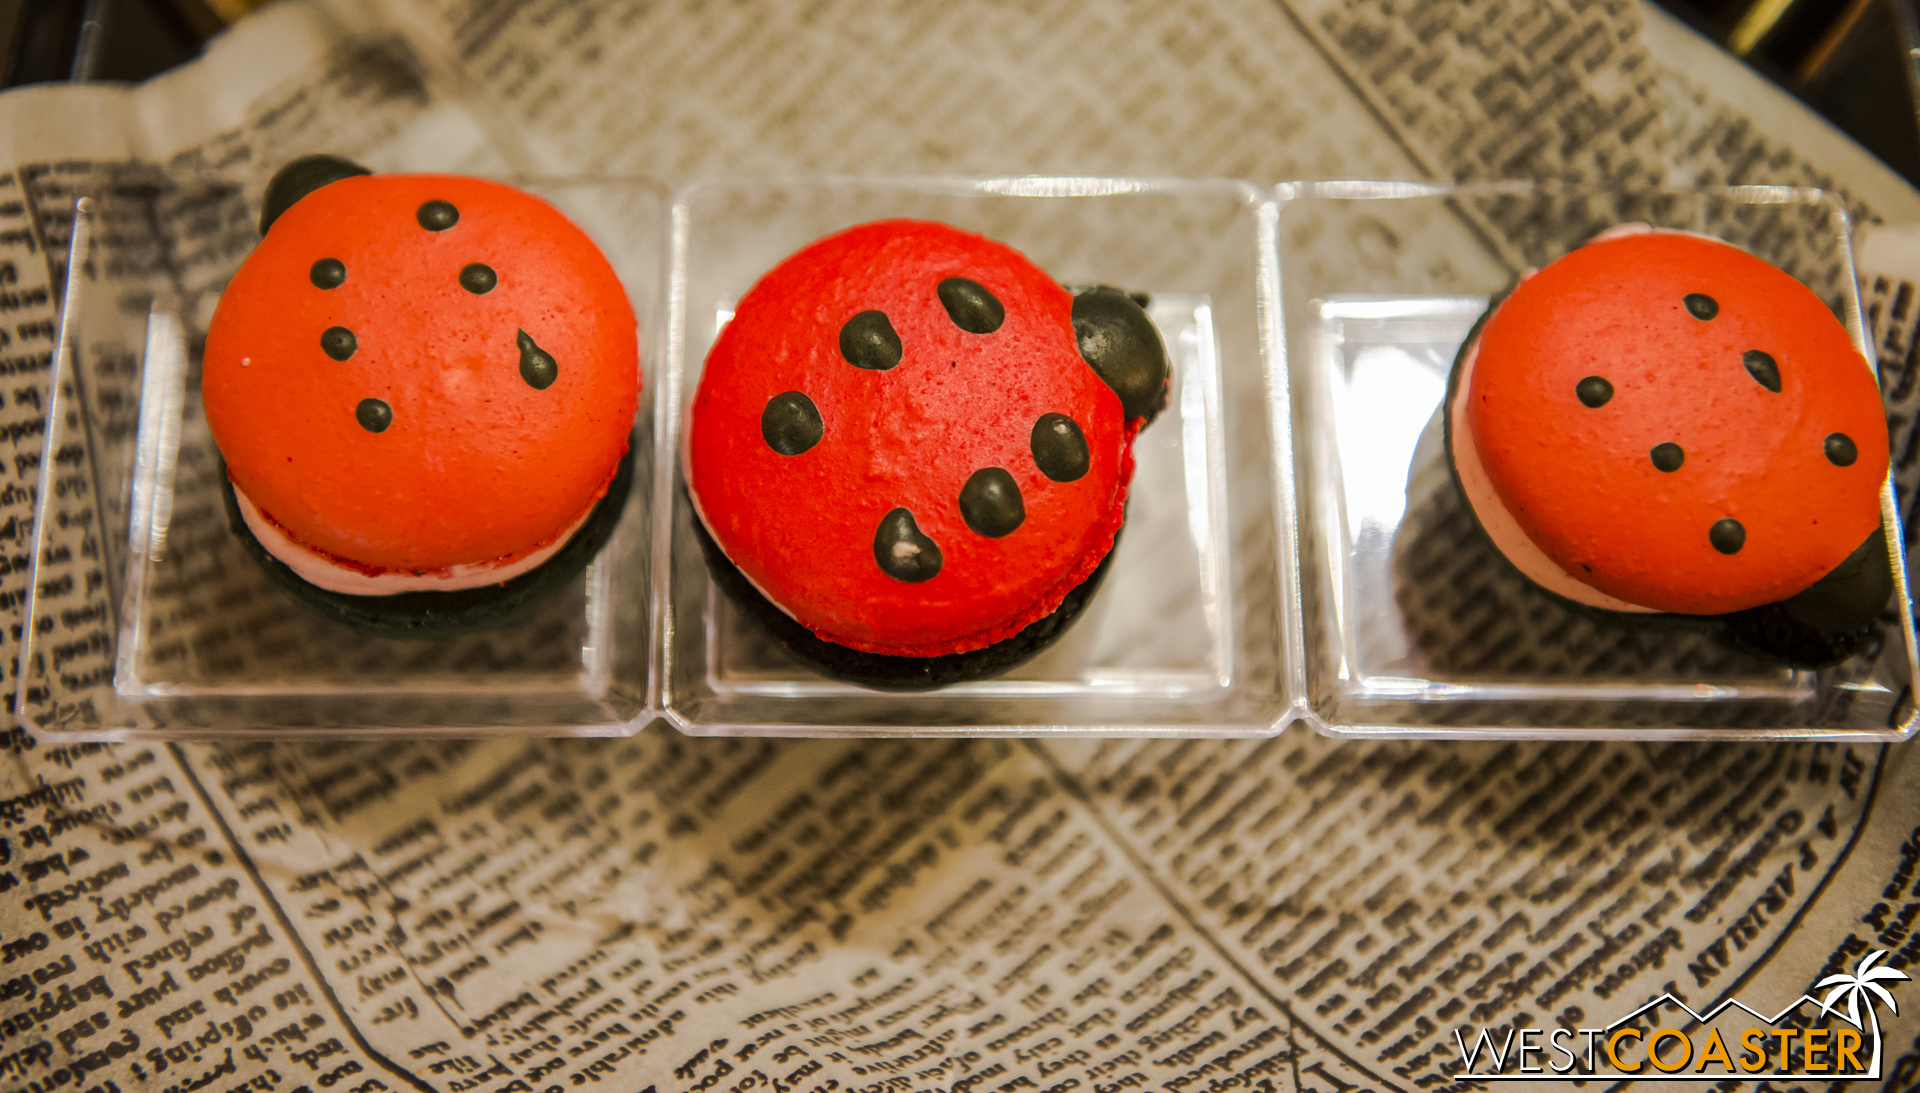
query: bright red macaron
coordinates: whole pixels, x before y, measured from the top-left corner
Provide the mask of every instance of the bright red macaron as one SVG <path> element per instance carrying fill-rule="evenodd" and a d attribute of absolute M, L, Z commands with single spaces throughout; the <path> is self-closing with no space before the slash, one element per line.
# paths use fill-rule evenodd
<path fill-rule="evenodd" d="M 819 239 L 766 274 L 742 299 L 709 353 L 689 414 L 685 455 L 688 486 L 707 532 L 757 593 L 822 641 L 884 657 L 931 658 L 980 650 L 1008 640 L 1050 615 L 1102 565 L 1124 520 L 1135 433 L 1164 402 L 1168 385 L 1165 347 L 1139 303 L 1111 287 L 1069 292 L 1012 247 L 943 224 L 885 220 Z"/>

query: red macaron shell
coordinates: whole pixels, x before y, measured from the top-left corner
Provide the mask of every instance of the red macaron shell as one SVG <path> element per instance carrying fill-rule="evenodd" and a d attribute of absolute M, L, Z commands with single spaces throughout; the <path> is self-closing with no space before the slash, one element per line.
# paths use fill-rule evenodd
<path fill-rule="evenodd" d="M 1133 436 L 1116 395 L 1079 355 L 1068 293 L 1015 250 L 939 223 L 891 221 L 864 225 L 815 242 L 767 274 L 743 299 L 711 350 L 690 411 L 687 455 L 690 486 L 709 531 L 727 555 L 770 599 L 824 639 L 867 652 L 928 657 L 985 647 L 1051 612 L 1105 558 L 1123 518 Z M 911 584 L 885 573 L 875 557 L 875 536 L 884 516 L 903 507 L 943 556 L 937 575 Z M 991 538 L 969 527 L 958 500 L 971 475 L 1001 467 L 1018 487 L 1026 517 L 1011 533 Z M 1053 481 L 1038 468 L 1031 447 L 1034 424 L 1047 413 L 1069 416 L 1087 440 L 1090 467 L 1074 481 Z M 761 431 L 769 401 L 788 391 L 802 392 L 817 408 L 824 429 L 818 443 L 794 456 L 775 452 Z M 902 346 L 901 361 L 885 371 L 855 367 L 840 353 L 840 332 L 850 318 L 868 310 L 884 311 Z M 991 333 L 971 333 L 957 326 L 936 291 L 947 278 L 966 278 L 984 287 L 1004 306 L 1004 322 Z"/>
<path fill-rule="evenodd" d="M 1789 275 L 1736 247 L 1692 234 L 1648 231 L 1605 238 L 1578 249 L 1522 281 L 1483 327 L 1468 392 L 1467 420 L 1488 476 L 1504 505 L 1543 552 L 1575 579 L 1623 601 L 1662 611 L 1717 615 L 1783 600 L 1808 588 L 1845 558 L 1880 524 L 1879 494 L 1888 470 L 1888 434 L 1874 377 L 1842 325 L 1814 293 Z M 1765 354 L 1776 364 L 1780 391 L 1769 390 L 1745 363 L 1749 350 Z M 1715 546 L 1712 528 L 1730 518 L 1744 530 L 1744 542 L 1731 554 Z M 1576 390 L 1588 376 L 1606 380 L 1612 395 L 1598 406 L 1587 406 Z M 1843 466 L 1827 455 L 1827 439 L 1837 433 L 1850 441 L 1858 456 Z M 1678 470 L 1661 470 L 1652 450 L 1670 443 L 1685 453 Z"/>
<path fill-rule="evenodd" d="M 463 176 L 402 175 L 346 178 L 311 192 L 282 214 L 226 288 L 209 331 L 202 386 L 207 417 L 236 488 L 295 539 L 356 569 L 425 572 L 507 558 L 548 544 L 574 524 L 603 494 L 627 446 L 638 401 L 639 363 L 634 314 L 615 272 L 589 238 L 547 202 L 508 186 Z M 540 390 L 522 376 L 522 331 L 557 364 L 557 378 Z M 361 425 L 355 411 L 368 398 L 391 407 L 391 425 L 377 433 Z M 419 210 L 430 201 L 450 203 L 458 221 L 437 232 L 422 226 Z M 340 361 L 322 349 L 322 333 L 337 326 L 351 331 L 357 346 Z M 344 264 L 345 280 L 331 289 L 316 286 L 312 267 L 323 258 Z M 494 272 L 494 286 L 478 294 L 462 284 L 462 271 L 477 262 Z"/>

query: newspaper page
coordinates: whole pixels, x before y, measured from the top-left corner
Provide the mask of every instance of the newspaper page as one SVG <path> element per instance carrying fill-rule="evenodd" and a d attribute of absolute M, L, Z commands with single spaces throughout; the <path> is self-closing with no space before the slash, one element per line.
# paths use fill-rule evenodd
<path fill-rule="evenodd" d="M 1920 768 L 1902 747 L 1733 743 L 1337 743 L 1297 731 L 1262 741 L 691 740 L 656 725 L 630 739 L 100 745 L 42 743 L 11 730 L 0 804 L 0 1091 L 555 1093 L 572 1089 L 902 1093 L 1480 1089 L 1486 1052 L 1623 1020 L 1642 1042 L 1734 998 L 1799 1034 L 1818 1016 L 1787 1004 L 1830 976 L 1919 964 Z M 433 0 L 394 14 L 351 3 L 286 2 L 244 22 L 193 65 L 139 88 L 40 88 L 0 95 L 0 431 L 0 538 L 13 643 L 29 625 L 57 634 L 58 671 L 100 670 L 114 547 L 75 531 L 69 556 L 48 560 L 40 618 L 20 618 L 57 306 L 69 274 L 139 290 L 210 291 L 232 269 L 264 168 L 311 149 L 352 155 L 377 168 L 641 172 L 673 185 L 701 175 L 750 172 L 1159 174 L 1253 178 L 1485 179 L 1518 171 L 1602 184 L 1826 179 L 1865 220 L 1920 220 L 1920 200 L 1865 158 L 1812 160 L 1734 107 L 1706 71 L 1677 72 L 1654 57 L 1632 4 L 1406 5 L 1358 0 L 1005 6 L 829 3 L 769 10 L 597 0 L 529 5 Z M 1913 492 L 1914 280 L 1889 262 L 1863 276 L 1908 498 Z M 1920 1020 L 1863 992 L 1873 1052 L 1889 1089 L 1920 1086 Z M 1460 221 L 1366 257 L 1420 264 L 1463 246 L 1514 266 L 1498 216 L 1464 208 Z M 1718 1089 L 1811 1089 L 1797 1054 L 1785 1037 L 1748 1056 L 1766 1065 L 1727 1072 Z M 72 196 L 109 193 L 97 263 L 66 269 Z M 196 215 L 152 215 L 160 180 L 234 180 Z M 85 346 L 91 369 L 135 368 L 139 344 Z M 1638 1069 L 1658 1089 L 1697 1076 L 1652 1069 Z M 1313 260 L 1352 260 L 1334 239 Z"/>

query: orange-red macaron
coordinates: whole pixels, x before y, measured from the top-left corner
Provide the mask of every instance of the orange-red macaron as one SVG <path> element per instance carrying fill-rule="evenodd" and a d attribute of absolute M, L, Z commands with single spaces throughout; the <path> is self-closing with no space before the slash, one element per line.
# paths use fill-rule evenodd
<path fill-rule="evenodd" d="M 1475 513 L 1500 549 L 1537 583 L 1580 603 L 1619 611 L 1722 615 L 1795 599 L 1862 551 L 1880 548 L 1880 494 L 1888 469 L 1888 433 L 1874 374 L 1831 309 L 1798 280 L 1738 247 L 1690 233 L 1629 228 L 1610 232 L 1527 277 L 1497 306 L 1459 358 L 1448 413 L 1454 466 Z"/>
<path fill-rule="evenodd" d="M 511 187 L 480 179 L 442 175 L 366 176 L 337 177 L 270 212 L 263 240 L 226 287 L 209 331 L 203 377 L 205 412 L 235 489 L 271 532 L 348 574 L 426 577 L 507 567 L 571 535 L 605 492 L 626 450 L 637 406 L 640 373 L 634 314 L 618 277 L 589 238 L 548 202 Z"/>

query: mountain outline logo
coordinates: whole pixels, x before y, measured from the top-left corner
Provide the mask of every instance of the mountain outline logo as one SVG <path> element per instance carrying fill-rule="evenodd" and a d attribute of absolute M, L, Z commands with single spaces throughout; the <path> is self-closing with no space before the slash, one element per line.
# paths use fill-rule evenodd
<path fill-rule="evenodd" d="M 1878 964 L 1889 952 L 1877 949 L 1863 956 L 1852 971 L 1830 975 L 1815 983 L 1814 992 L 1826 990 L 1824 999 L 1807 992 L 1770 1016 L 1731 996 L 1702 1013 L 1667 991 L 1600 1028 L 1508 1029 L 1497 1048 L 1491 1030 L 1482 1028 L 1469 1047 L 1460 1027 L 1453 1032 L 1463 1065 L 1451 1076 L 1458 1081 L 1580 1081 L 1605 1078 L 1700 1081 L 1796 1079 L 1822 1081 L 1881 1078 L 1883 1039 L 1875 1007 L 1882 1005 L 1897 1016 L 1897 1005 L 1886 983 L 1911 979 L 1905 972 Z M 1665 1005 L 1675 1006 L 1693 1020 L 1696 1033 L 1668 1027 L 1644 1034 L 1634 1022 Z M 1853 1029 L 1781 1028 L 1781 1020 L 1811 1002 L 1818 1008 L 1818 1019 L 1836 1015 Z M 1744 1012 L 1762 1024 L 1739 1032 L 1736 1053 L 1710 1022 L 1732 1008 Z M 1552 1050 L 1566 1057 L 1565 1065 L 1528 1066 L 1527 1054 Z M 1579 1068 L 1580 1054 L 1560 1042 L 1560 1036 L 1585 1037 L 1585 1068 Z M 1769 1041 L 1778 1041 L 1781 1066 L 1768 1070 L 1773 1054 Z M 1626 1058 L 1628 1040 L 1645 1052 L 1637 1061 Z M 1792 1068 L 1796 1038 L 1800 1040 L 1801 1069 Z M 1492 1072 L 1474 1073 L 1484 1051 Z M 1861 1064 L 1858 1051 L 1871 1040 L 1869 1062 Z M 1815 1065 L 1815 1054 L 1826 1054 L 1827 1062 Z M 1661 1049 L 1677 1042 L 1685 1052 Z M 1612 1069 L 1595 1065 L 1602 1054 Z M 1722 1069 L 1708 1073 L 1707 1066 L 1717 1061 Z M 1696 1044 L 1694 1037 L 1704 1030 L 1707 1040 Z M 1545 1042 L 1529 1044 L 1529 1036 L 1538 1036 Z M 1693 1073 L 1679 1073 L 1698 1060 Z M 1520 1069 L 1505 1072 L 1515 1058 Z"/>

